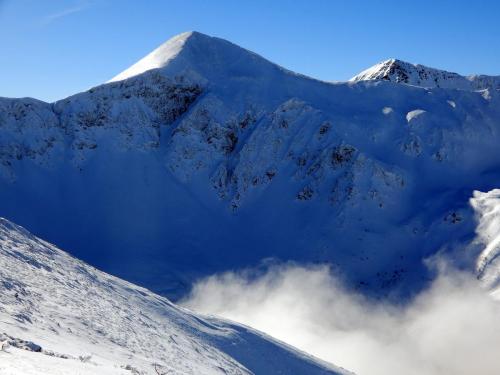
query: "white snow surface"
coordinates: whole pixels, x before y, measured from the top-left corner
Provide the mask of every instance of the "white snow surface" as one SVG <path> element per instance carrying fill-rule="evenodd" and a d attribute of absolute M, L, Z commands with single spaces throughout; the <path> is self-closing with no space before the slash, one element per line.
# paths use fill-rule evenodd
<path fill-rule="evenodd" d="M 410 111 L 406 116 L 406 118 L 409 123 L 414 120 L 418 118 L 418 117 L 423 115 L 427 112 L 425 110 L 417 109 L 416 110 Z"/>
<path fill-rule="evenodd" d="M 4 219 L 0 219 L 0 341 L 11 342 L 11 346 L 0 350 L 0 371 L 1 375 L 112 374 L 157 374 L 154 366 L 162 374 L 347 374 L 347 372 L 315 359 L 249 328 L 214 318 L 201 317 L 185 309 L 175 306 L 166 299 L 147 290 L 106 274 L 80 261 Z M 33 342 L 42 348 L 41 353 L 21 349 L 11 338 Z"/>
<path fill-rule="evenodd" d="M 456 73 L 446 71 L 428 67 L 423 65 L 410 63 L 396 59 L 390 59 L 379 63 L 369 68 L 349 80 L 353 82 L 371 80 L 385 80 L 397 83 L 402 83 L 416 86 L 467 90 L 500 89 L 500 76 L 473 75 L 467 76 L 462 76 Z"/>
<path fill-rule="evenodd" d="M 149 70 L 164 67 L 170 61 L 176 57 L 182 49 L 188 39 L 193 36 L 194 32 L 185 32 L 170 39 L 152 52 L 136 63 L 110 80 L 109 82 L 119 81 L 145 72 Z"/>
<path fill-rule="evenodd" d="M 471 199 L 471 204 L 475 211 L 478 224 L 476 231 L 477 236 L 473 244 L 479 252 L 476 263 L 476 270 L 485 287 L 491 291 L 493 296 L 500 300 L 500 189 L 494 189 L 488 192 L 484 192 L 476 191 Z"/>

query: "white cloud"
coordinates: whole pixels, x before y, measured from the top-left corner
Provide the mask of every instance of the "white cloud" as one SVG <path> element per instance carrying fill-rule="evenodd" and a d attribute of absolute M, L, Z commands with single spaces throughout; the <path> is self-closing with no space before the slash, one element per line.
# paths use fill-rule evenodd
<path fill-rule="evenodd" d="M 65 17 L 72 14 L 77 13 L 85 9 L 89 6 L 89 2 L 79 2 L 79 3 L 75 5 L 51 14 L 44 17 L 42 23 L 42 24 L 47 25 L 57 20 Z"/>
<path fill-rule="evenodd" d="M 325 267 L 301 267 L 290 265 L 275 267 L 259 278 L 253 279 L 246 273 L 241 274 L 229 273 L 209 277 L 196 285 L 191 296 L 183 304 L 195 310 L 221 316 L 249 325 L 310 353 L 362 375 L 366 374 L 377 375 L 443 375 L 498 374 L 500 370 L 500 305 L 484 292 L 472 276 L 444 269 L 430 288 L 422 293 L 407 306 L 401 307 L 379 302 L 371 302 L 359 295 L 348 293 Z"/>

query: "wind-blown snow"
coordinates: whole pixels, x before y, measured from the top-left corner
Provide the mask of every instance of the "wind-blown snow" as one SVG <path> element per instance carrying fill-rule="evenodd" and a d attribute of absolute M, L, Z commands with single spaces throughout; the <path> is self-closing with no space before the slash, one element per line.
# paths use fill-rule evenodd
<path fill-rule="evenodd" d="M 345 372 L 331 365 L 321 362 L 250 329 L 215 318 L 202 318 L 149 291 L 101 272 L 72 257 L 46 242 L 35 237 L 20 227 L 1 218 L 0 223 L 0 341 L 11 342 L 11 347 L 0 351 L 0 373 L 17 375 L 64 374 L 157 374 L 154 364 L 160 373 L 177 374 L 339 374 Z M 42 352 L 28 352 L 17 349 L 15 338 L 33 342 L 32 349 L 41 346 Z"/>
<path fill-rule="evenodd" d="M 317 266 L 279 265 L 256 277 L 253 272 L 239 273 L 228 273 L 212 276 L 197 283 L 190 298 L 184 302 L 192 308 L 245 323 L 326 360 L 334 360 L 359 374 L 384 375 L 468 375 L 472 374 L 497 375 L 499 370 L 498 355 L 500 348 L 500 303 L 491 298 L 470 273 L 461 273 L 443 266 L 438 266 L 439 277 L 409 304 L 392 304 L 383 300 L 373 301 L 352 290 L 346 290 L 328 268 Z"/>

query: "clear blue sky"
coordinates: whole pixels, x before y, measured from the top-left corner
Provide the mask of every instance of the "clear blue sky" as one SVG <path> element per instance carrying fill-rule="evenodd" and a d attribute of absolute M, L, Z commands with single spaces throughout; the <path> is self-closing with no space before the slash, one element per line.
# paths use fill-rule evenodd
<path fill-rule="evenodd" d="M 292 70 L 325 80 L 344 80 L 379 61 L 392 57 L 458 72 L 463 74 L 478 73 L 500 75 L 500 1 L 430 0 L 409 1 L 369 0 L 291 0 L 287 1 L 241 0 L 226 1 L 208 0 L 133 1 L 121 0 L 0 0 L 0 95 L 13 97 L 30 96 L 49 101 L 56 100 L 104 82 L 132 64 L 170 37 L 183 31 L 194 30 L 230 40 Z"/>

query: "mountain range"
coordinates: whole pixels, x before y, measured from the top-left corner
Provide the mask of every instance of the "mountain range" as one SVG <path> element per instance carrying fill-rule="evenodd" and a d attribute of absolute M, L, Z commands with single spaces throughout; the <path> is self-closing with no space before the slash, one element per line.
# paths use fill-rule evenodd
<path fill-rule="evenodd" d="M 330 265 L 349 287 L 374 296 L 411 296 L 434 277 L 425 260 L 437 254 L 449 256 L 457 267 L 474 270 L 484 249 L 476 243 L 477 214 L 469 202 L 476 190 L 486 192 L 500 186 L 500 108 L 499 77 L 477 76 L 466 77 L 392 59 L 376 65 L 347 82 L 329 83 L 294 73 L 227 41 L 195 32 L 179 34 L 109 82 L 51 104 L 29 98 L 0 100 L 0 214 L 102 270 L 174 299 L 184 296 L 196 279 L 218 272 L 265 266 L 277 262 Z M 496 262 L 496 257 L 489 257 L 483 269 Z"/>

